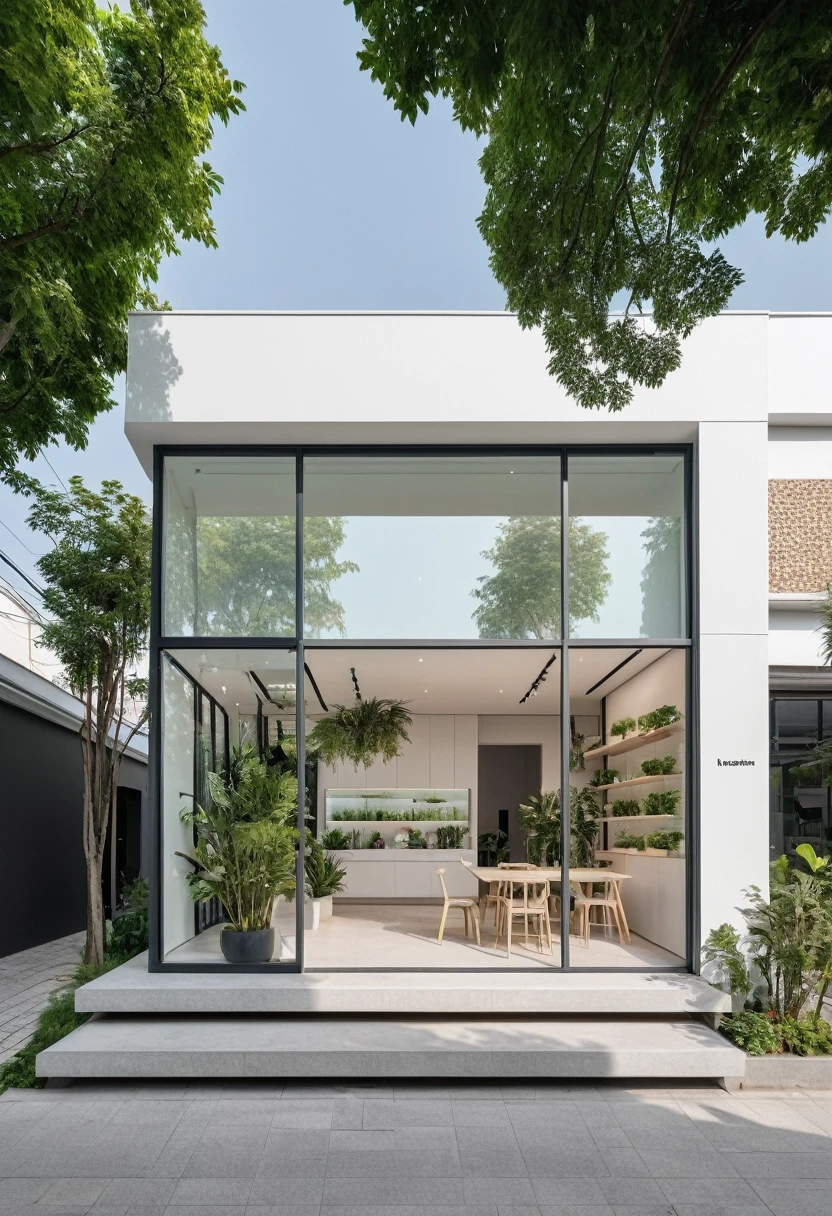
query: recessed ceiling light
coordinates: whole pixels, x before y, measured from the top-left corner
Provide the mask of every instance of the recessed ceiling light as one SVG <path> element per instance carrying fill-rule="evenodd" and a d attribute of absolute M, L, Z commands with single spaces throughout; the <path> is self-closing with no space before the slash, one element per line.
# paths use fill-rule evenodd
<path fill-rule="evenodd" d="M 221 691 L 224 693 L 226 693 L 227 689 L 225 685 L 222 685 L 221 687 Z"/>
<path fill-rule="evenodd" d="M 423 658 L 420 657 L 418 660 L 419 663 L 421 663 L 423 662 Z"/>
<path fill-rule="evenodd" d="M 424 689 L 424 693 L 426 693 L 429 691 L 426 689 Z"/>
<path fill-rule="evenodd" d="M 239 708 L 239 704 L 241 703 L 234 703 L 237 705 L 235 706 Z"/>
<path fill-rule="evenodd" d="M 503 693 L 503 689 L 500 689 L 499 692 L 501 694 Z"/>

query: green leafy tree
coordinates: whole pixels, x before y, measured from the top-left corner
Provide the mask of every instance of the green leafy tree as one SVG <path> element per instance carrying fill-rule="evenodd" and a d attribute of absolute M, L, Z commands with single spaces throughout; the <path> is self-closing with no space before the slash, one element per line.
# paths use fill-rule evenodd
<path fill-rule="evenodd" d="M 681 517 L 665 516 L 650 519 L 641 534 L 646 556 L 641 583 L 642 599 L 642 637 L 676 637 L 682 630 L 681 611 Z"/>
<path fill-rule="evenodd" d="M 166 614 L 169 631 L 190 630 L 197 634 L 248 636 L 292 636 L 295 632 L 295 518 L 289 515 L 266 517 L 199 517 L 194 531 L 193 524 L 183 516 L 173 518 L 168 529 L 166 572 Z M 315 637 L 330 631 L 345 633 L 344 606 L 332 595 L 331 584 L 347 573 L 359 570 L 353 562 L 336 559 L 345 539 L 345 521 L 339 517 L 309 517 L 304 520 L 305 635 Z M 196 565 L 197 593 L 195 598 L 193 580 L 194 561 Z"/>
<path fill-rule="evenodd" d="M 71 477 L 67 492 L 39 487 L 28 517 L 29 527 L 48 536 L 53 546 L 36 564 L 46 584 L 42 602 L 50 620 L 41 633 L 41 643 L 56 653 L 73 693 L 83 701 L 84 713 L 80 733 L 83 773 L 83 845 L 87 871 L 87 933 L 84 961 L 100 966 L 104 959 L 105 929 L 102 895 L 102 868 L 105 844 L 118 783 L 119 763 L 124 750 L 145 721 L 146 710 L 131 724 L 126 723 L 131 700 L 147 698 L 147 681 L 133 673 L 146 648 L 150 608 L 151 523 L 142 499 L 125 493 L 117 481 L 103 481 L 100 494 L 86 488 L 80 476 Z"/>
<path fill-rule="evenodd" d="M 203 36 L 205 14 L 199 0 L 131 0 L 123 7 L 97 7 L 93 0 L 5 0 L 0 7 L 0 365 L 0 476 L 12 477 L 18 453 L 31 458 L 49 441 L 60 437 L 76 448 L 84 445 L 88 423 L 113 404 L 111 378 L 126 367 L 126 313 L 137 306 L 159 307 L 149 288 L 162 258 L 176 251 L 178 237 L 216 245 L 209 208 L 222 180 L 202 158 L 210 142 L 215 118 L 224 123 L 242 108 L 239 83 L 229 79 L 218 52 Z"/>
<path fill-rule="evenodd" d="M 479 603 L 473 614 L 481 638 L 552 638 L 560 635 L 561 555 L 561 526 L 559 517 L 510 517 L 498 527 L 494 546 L 481 554 L 494 566 L 494 573 L 480 577 L 472 594 Z M 599 607 L 605 599 L 611 578 L 606 566 L 608 555 L 605 534 L 574 518 L 569 524 L 570 593 L 570 621 L 597 620 Z"/>
<path fill-rule="evenodd" d="M 513 0 L 498 4 L 462 4 L 449 0 L 416 5 L 409 0 L 351 0 L 368 36 L 358 57 L 403 117 L 413 122 L 437 94 L 451 98 L 458 123 L 488 140 L 480 164 L 488 190 L 479 228 L 491 251 L 491 266 L 522 326 L 541 326 L 550 357 L 549 369 L 583 407 L 619 410 L 630 401 L 634 385 L 657 387 L 680 362 L 680 343 L 702 318 L 724 308 L 743 275 L 716 249 L 706 248 L 755 212 L 764 216 L 767 232 L 803 242 L 814 234 L 832 205 L 832 92 L 832 56 L 828 6 L 808 0 L 742 0 L 728 5 L 712 0 L 620 0 L 601 4 L 575 0 Z M 624 312 L 610 317 L 611 303 L 621 297 Z"/>
<path fill-rule="evenodd" d="M 821 607 L 821 643 L 820 650 L 824 663 L 828 665 L 832 664 L 832 583 L 828 583 L 827 587 L 826 598 Z"/>

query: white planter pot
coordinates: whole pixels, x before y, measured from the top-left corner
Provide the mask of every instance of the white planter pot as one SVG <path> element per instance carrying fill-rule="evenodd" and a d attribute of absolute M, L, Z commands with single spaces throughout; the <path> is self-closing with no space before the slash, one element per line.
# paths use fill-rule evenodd
<path fill-rule="evenodd" d="M 316 930 L 322 921 L 330 919 L 332 915 L 332 896 L 315 898 L 305 901 L 304 908 L 304 929 L 309 930 Z"/>
<path fill-rule="evenodd" d="M 330 895 L 325 897 L 321 897 L 318 901 L 320 905 L 320 921 L 326 921 L 331 919 L 333 915 L 333 897 Z"/>

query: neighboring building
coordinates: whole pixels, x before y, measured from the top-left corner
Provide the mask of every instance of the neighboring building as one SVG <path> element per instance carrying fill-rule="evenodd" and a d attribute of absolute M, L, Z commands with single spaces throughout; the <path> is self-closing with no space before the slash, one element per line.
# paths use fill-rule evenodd
<path fill-rule="evenodd" d="M 3 766 L 0 823 L 3 845 L 0 851 L 0 957 L 82 930 L 86 923 L 86 872 L 83 848 L 83 775 L 78 734 L 83 715 L 83 703 L 39 673 L 0 654 L 0 739 L 2 743 Z M 124 882 L 139 876 L 142 869 L 142 811 L 147 795 L 147 737 L 137 734 L 129 746 L 120 767 L 116 819 L 110 838 L 104 888 L 108 916 Z"/>

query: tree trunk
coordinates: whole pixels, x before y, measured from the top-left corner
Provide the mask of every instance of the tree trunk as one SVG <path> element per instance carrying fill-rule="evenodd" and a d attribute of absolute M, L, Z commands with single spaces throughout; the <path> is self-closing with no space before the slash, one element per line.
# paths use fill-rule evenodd
<path fill-rule="evenodd" d="M 84 956 L 84 962 L 100 967 L 104 960 L 104 931 L 105 927 L 102 891 L 102 853 L 87 857 L 87 932 Z"/>

